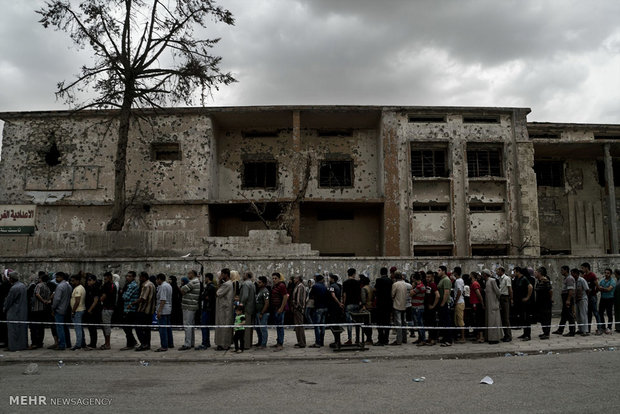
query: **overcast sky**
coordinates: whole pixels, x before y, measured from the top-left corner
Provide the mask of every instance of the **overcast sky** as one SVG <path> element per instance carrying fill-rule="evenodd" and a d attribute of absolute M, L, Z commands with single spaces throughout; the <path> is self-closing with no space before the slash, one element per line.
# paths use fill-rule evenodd
<path fill-rule="evenodd" d="M 504 106 L 531 107 L 530 121 L 620 123 L 620 0 L 554 1 L 457 0 L 453 1 L 357 0 L 220 0 L 220 4 L 230 9 L 237 20 L 234 27 L 213 27 L 210 35 L 223 37 L 215 52 L 223 57 L 222 68 L 233 73 L 239 82 L 215 92 L 208 106 L 314 104 Z M 42 28 L 34 11 L 44 3 L 38 0 L 0 0 L 0 111 L 68 109 L 63 103 L 55 101 L 54 92 L 57 82 L 72 79 L 82 64 L 88 63 L 89 53 L 72 49 L 66 34 Z"/>

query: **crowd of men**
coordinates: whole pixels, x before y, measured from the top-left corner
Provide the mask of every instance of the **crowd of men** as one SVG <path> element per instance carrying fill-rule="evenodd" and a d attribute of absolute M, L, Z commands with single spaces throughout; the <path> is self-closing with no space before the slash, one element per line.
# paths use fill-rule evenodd
<path fill-rule="evenodd" d="M 373 285 L 368 275 L 349 269 L 343 281 L 334 273 L 318 273 L 308 280 L 299 274 L 287 280 L 279 273 L 255 278 L 252 272 L 240 273 L 224 268 L 215 276 L 211 272 L 201 277 L 193 269 L 178 284 L 176 276 L 129 271 L 121 287 L 119 275 L 105 272 L 101 281 L 95 275 L 81 272 L 70 276 L 61 271 L 51 274 L 41 271 L 27 287 L 15 271 L 5 269 L 0 286 L 0 346 L 12 351 L 43 348 L 46 328 L 51 331 L 54 343 L 46 348 L 57 350 L 111 350 L 110 338 L 113 326 L 123 327 L 126 342 L 122 350 L 166 352 L 174 347 L 173 328 L 182 326 L 185 341 L 177 350 L 203 350 L 211 347 L 211 329 L 214 329 L 214 345 L 217 350 L 229 350 L 233 343 L 236 353 L 252 348 L 265 349 L 269 343 L 269 325 L 275 326 L 274 352 L 284 349 L 284 326 L 294 325 L 297 349 L 307 347 L 305 324 L 313 324 L 314 341 L 308 347 L 319 348 L 325 346 L 326 327 L 334 333 L 331 345 L 338 347 L 356 344 L 381 346 L 406 344 L 408 339 L 418 346 L 448 346 L 468 341 L 493 344 L 513 341 L 513 329 L 522 330 L 521 341 L 531 341 L 531 324 L 541 323 L 542 330 L 539 340 L 549 339 L 552 333 L 565 336 L 589 335 L 594 316 L 594 334 L 601 335 L 620 331 L 620 270 L 605 269 L 600 281 L 587 262 L 578 268 L 561 267 L 561 319 L 558 328 L 551 332 L 552 309 L 554 301 L 553 286 L 545 268 L 514 267 L 508 274 L 500 265 L 493 271 L 485 269 L 464 274 L 459 266 L 450 271 L 443 265 L 435 271 L 417 271 L 408 276 L 396 268 L 382 268 Z M 160 345 L 151 347 L 151 332 L 158 326 Z M 361 326 L 362 336 L 353 337 L 354 324 Z M 200 325 L 201 342 L 196 339 L 196 325 Z M 99 345 L 97 333 L 102 330 L 104 343 Z M 389 341 L 391 331 L 396 335 Z"/>

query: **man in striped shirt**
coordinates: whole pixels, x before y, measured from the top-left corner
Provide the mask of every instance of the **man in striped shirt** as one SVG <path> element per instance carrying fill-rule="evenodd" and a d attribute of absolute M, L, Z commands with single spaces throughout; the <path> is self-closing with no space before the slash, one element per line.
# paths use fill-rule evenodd
<path fill-rule="evenodd" d="M 198 309 L 198 302 L 200 294 L 200 283 L 196 271 L 190 270 L 188 273 L 189 282 L 181 288 L 182 298 L 183 323 L 185 332 L 185 338 L 184 345 L 178 349 L 182 351 L 193 348 L 195 344 L 195 334 L 194 330 L 195 316 Z"/>

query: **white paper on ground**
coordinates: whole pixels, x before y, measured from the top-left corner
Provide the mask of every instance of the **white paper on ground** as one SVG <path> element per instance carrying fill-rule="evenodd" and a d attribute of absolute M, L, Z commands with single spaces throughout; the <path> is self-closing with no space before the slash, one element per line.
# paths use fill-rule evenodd
<path fill-rule="evenodd" d="M 485 376 L 480 382 L 481 384 L 485 384 L 492 385 L 494 382 L 492 378 L 488 376 Z"/>

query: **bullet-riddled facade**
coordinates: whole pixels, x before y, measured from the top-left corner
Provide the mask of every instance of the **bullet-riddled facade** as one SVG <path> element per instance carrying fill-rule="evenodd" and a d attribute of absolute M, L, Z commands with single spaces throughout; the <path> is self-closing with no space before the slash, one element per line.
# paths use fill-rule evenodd
<path fill-rule="evenodd" d="M 142 113 L 132 123 L 128 157 L 126 226 L 123 232 L 105 232 L 112 205 L 116 132 L 114 112 L 48 112 L 0 114 L 5 123 L 0 171 L 0 202 L 4 209 L 17 205 L 37 208 L 33 235 L 2 234 L 0 241 L 7 257 L 40 256 L 77 257 L 125 256 L 172 256 L 185 252 L 207 256 L 214 247 L 220 253 L 239 254 L 234 247 L 243 244 L 246 254 L 261 247 L 260 239 L 248 239 L 251 230 L 275 228 L 285 221 L 288 235 L 264 252 L 273 255 L 378 256 L 480 256 L 568 254 L 578 255 L 618 253 L 618 201 L 615 190 L 620 172 L 620 125 L 527 123 L 528 108 L 289 106 L 283 107 L 181 108 Z"/>

